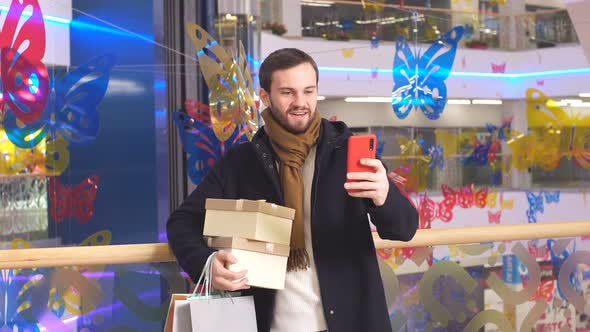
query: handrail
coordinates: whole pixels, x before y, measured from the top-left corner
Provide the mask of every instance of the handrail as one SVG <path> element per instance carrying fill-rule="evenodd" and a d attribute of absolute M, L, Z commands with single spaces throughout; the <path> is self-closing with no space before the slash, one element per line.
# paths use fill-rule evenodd
<path fill-rule="evenodd" d="M 128 264 L 175 261 L 175 259 L 167 244 L 163 243 L 147 244 L 96 246 L 45 248 L 23 249 L 0 250 L 0 269 L 70 266 L 75 265 L 86 266 L 95 265 Z M 480 226 L 440 229 L 429 229 L 419 230 L 410 242 L 392 241 L 380 239 L 377 233 L 373 234 L 376 249 L 433 246 L 502 241 L 557 238 L 590 235 L 590 221 L 574 221 L 570 222 L 562 222 L 531 224 Z"/>

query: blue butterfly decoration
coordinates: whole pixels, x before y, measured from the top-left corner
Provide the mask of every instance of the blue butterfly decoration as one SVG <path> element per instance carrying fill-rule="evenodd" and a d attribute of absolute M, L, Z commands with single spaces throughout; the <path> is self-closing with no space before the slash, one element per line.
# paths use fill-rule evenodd
<path fill-rule="evenodd" d="M 536 214 L 537 212 L 544 213 L 544 205 L 542 192 L 537 195 L 531 192 L 526 192 L 526 196 L 529 204 L 529 208 L 526 213 L 528 221 L 528 223 L 537 223 Z"/>
<path fill-rule="evenodd" d="M 557 204 L 560 202 L 560 191 L 558 191 L 552 192 L 554 193 L 544 191 L 543 193 L 545 198 L 545 202 L 548 204 L 554 203 Z"/>
<path fill-rule="evenodd" d="M 224 143 L 218 140 L 212 128 L 200 121 L 182 112 L 173 112 L 173 119 L 177 127 L 180 138 L 184 149 L 188 155 L 187 165 L 189 177 L 193 183 L 198 185 L 214 164 L 219 159 L 224 155 L 225 151 L 231 147 L 248 141 L 245 130 L 241 127 L 236 129 L 232 135 Z"/>
<path fill-rule="evenodd" d="M 477 166 L 484 166 L 488 164 L 488 157 L 491 147 L 491 143 L 484 144 L 480 144 L 474 148 L 472 153 L 466 157 L 461 158 L 464 165 L 474 164 Z"/>
<path fill-rule="evenodd" d="M 429 47 L 423 55 L 418 52 L 414 53 L 410 48 L 406 39 L 400 35 L 396 41 L 396 51 L 393 64 L 393 70 L 394 90 L 392 90 L 392 108 L 398 118 L 405 119 L 413 108 L 420 108 L 427 118 L 434 120 L 438 119 L 444 109 L 447 98 L 447 89 L 444 81 L 450 74 L 456 53 L 457 46 L 464 33 L 464 28 L 458 25 L 442 36 Z"/>
<path fill-rule="evenodd" d="M 444 167 L 444 150 L 441 144 L 432 145 L 424 140 L 425 139 L 421 138 L 416 141 L 422 146 L 422 151 L 427 153 L 430 156 L 429 167 L 430 170 L 437 168 L 441 171 Z"/>
<path fill-rule="evenodd" d="M 21 148 L 32 148 L 39 144 L 44 138 L 56 139 L 58 134 L 66 139 L 70 144 L 79 145 L 86 145 L 95 140 L 99 130 L 99 116 L 97 108 L 105 95 L 108 87 L 110 72 L 115 64 L 115 58 L 111 55 L 104 55 L 95 58 L 71 71 L 64 73 L 58 78 L 52 77 L 50 91 L 50 97 L 41 118 L 34 122 L 21 126 L 17 122 L 16 117 L 7 111 L 4 120 L 4 128 L 9 139 L 12 143 Z"/>
<path fill-rule="evenodd" d="M 376 139 L 377 137 L 376 157 L 379 159 L 382 157 L 384 149 L 385 141 L 382 136 L 383 136 L 383 129 L 379 128 L 375 133 Z"/>
<path fill-rule="evenodd" d="M 3 331 L 7 328 L 12 332 L 16 326 L 16 331 L 40 331 L 38 324 L 41 317 L 48 311 L 58 317 L 62 317 L 65 312 L 65 306 L 62 299 L 60 300 L 57 292 L 50 292 L 50 286 L 48 280 L 50 274 L 49 269 L 42 268 L 34 270 L 30 269 L 14 270 L 6 270 L 0 271 L 0 330 Z M 35 277 L 38 281 L 32 281 Z M 39 279 L 40 275 L 44 278 Z"/>
<path fill-rule="evenodd" d="M 496 134 L 498 138 L 499 139 L 503 141 L 507 141 L 512 129 L 511 126 L 512 122 L 512 118 L 510 117 L 511 118 L 504 119 L 500 127 L 490 123 L 486 123 L 486 128 L 492 137 Z"/>
<path fill-rule="evenodd" d="M 438 262 L 445 261 L 450 261 L 450 257 L 449 256 L 445 256 L 443 257 L 439 259 L 438 259 L 434 257 L 433 258 L 433 264 Z"/>
<path fill-rule="evenodd" d="M 567 260 L 570 255 L 576 251 L 576 243 L 573 239 L 573 248 L 569 249 L 569 246 L 562 251 L 558 256 L 553 249 L 556 241 L 550 238 L 547 242 L 547 247 L 548 247 L 553 267 L 553 276 L 559 276 L 560 270 L 563 263 Z M 581 291 L 580 287 L 577 283 L 574 273 L 569 276 L 570 283 L 578 292 Z M 561 298 L 564 299 L 566 298 L 562 292 L 558 282 L 556 282 L 558 292 Z"/>

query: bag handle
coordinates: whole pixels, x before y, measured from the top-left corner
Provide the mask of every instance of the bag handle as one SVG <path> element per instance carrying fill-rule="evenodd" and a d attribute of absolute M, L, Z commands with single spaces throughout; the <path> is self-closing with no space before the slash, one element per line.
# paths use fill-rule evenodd
<path fill-rule="evenodd" d="M 194 289 L 192 294 L 187 298 L 201 298 L 210 299 L 212 292 L 213 294 L 212 277 L 212 265 L 214 257 L 217 253 L 216 251 L 208 256 L 204 266 L 201 274 Z M 230 293 L 221 289 L 219 292 L 222 297 L 227 297 L 232 298 Z M 198 288 L 202 281 L 204 290 L 203 288 L 199 293 Z"/>

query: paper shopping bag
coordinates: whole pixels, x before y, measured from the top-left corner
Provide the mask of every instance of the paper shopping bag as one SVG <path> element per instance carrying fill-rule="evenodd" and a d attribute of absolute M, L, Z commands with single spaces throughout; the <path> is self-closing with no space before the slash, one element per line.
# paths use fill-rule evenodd
<path fill-rule="evenodd" d="M 252 296 L 242 296 L 240 297 L 222 297 L 212 298 L 198 297 L 189 299 L 192 332 L 207 332 L 211 331 L 222 332 L 257 332 L 257 328 L 254 301 Z"/>
<path fill-rule="evenodd" d="M 187 298 L 193 295 L 191 294 L 173 294 L 171 298 L 170 305 L 168 312 L 164 329 L 164 332 L 192 332 L 190 310 L 190 305 Z"/>

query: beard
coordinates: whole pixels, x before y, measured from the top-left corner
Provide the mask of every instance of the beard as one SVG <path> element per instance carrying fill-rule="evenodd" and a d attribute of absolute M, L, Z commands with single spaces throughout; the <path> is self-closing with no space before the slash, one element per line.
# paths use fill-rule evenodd
<path fill-rule="evenodd" d="M 284 111 L 279 110 L 273 106 L 272 100 L 271 99 L 269 108 L 272 115 L 275 120 L 286 130 L 293 134 L 300 134 L 306 132 L 310 126 L 312 122 L 313 115 L 316 110 L 311 111 L 308 107 L 292 107 L 283 112 Z M 307 117 L 303 123 L 303 119 L 299 121 L 295 121 L 292 124 L 289 120 L 289 113 L 297 111 L 304 111 L 308 113 Z"/>

